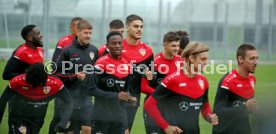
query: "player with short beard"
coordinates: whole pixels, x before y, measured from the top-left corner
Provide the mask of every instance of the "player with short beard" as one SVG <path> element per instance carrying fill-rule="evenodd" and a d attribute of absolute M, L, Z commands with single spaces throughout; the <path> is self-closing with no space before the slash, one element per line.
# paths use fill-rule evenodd
<path fill-rule="evenodd" d="M 256 83 L 256 79 L 253 74 L 256 69 L 258 61 L 258 53 L 256 49 L 253 45 L 249 44 L 243 44 L 238 47 L 236 56 L 238 63 L 237 69 L 233 70 L 224 76 L 220 81 L 218 85 L 214 106 L 214 110 L 218 115 L 220 120 L 220 124 L 213 127 L 213 134 L 251 134 L 251 129 L 249 121 L 249 114 L 257 109 L 257 102 L 254 96 L 255 93 L 254 88 Z"/>
<path fill-rule="evenodd" d="M 44 55 L 42 39 L 43 37 L 39 29 L 36 25 L 30 24 L 32 25 L 27 25 L 22 29 L 21 34 L 22 37 L 25 41 L 25 43 L 21 45 L 16 49 L 13 51 L 12 55 L 8 61 L 3 72 L 3 76 L 2 76 L 4 80 L 10 80 L 14 77 L 21 74 L 25 73 L 25 70 L 31 65 L 37 62 L 42 63 L 43 63 Z"/>

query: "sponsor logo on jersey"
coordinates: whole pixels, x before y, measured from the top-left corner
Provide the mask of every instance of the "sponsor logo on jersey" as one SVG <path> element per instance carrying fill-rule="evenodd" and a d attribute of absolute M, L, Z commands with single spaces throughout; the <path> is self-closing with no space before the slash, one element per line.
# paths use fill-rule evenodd
<path fill-rule="evenodd" d="M 234 101 L 233 103 L 233 107 L 236 107 L 242 105 L 242 102 L 240 101 Z"/>
<path fill-rule="evenodd" d="M 179 103 L 179 109 L 182 111 L 187 111 L 189 107 L 189 103 L 185 101 L 183 101 Z"/>
<path fill-rule="evenodd" d="M 107 86 L 110 87 L 114 86 L 114 80 L 112 79 L 108 79 L 106 82 Z"/>

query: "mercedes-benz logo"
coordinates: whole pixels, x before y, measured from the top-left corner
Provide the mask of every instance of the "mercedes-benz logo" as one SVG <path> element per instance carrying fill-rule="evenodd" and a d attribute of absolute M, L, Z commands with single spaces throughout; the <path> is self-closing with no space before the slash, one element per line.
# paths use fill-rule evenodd
<path fill-rule="evenodd" d="M 185 111 L 188 110 L 189 106 L 189 103 L 185 101 L 179 103 L 179 108 L 181 111 Z"/>
<path fill-rule="evenodd" d="M 114 84 L 114 80 L 112 79 L 108 79 L 106 82 L 106 83 L 108 87 L 112 87 Z"/>
<path fill-rule="evenodd" d="M 234 101 L 233 104 L 233 106 L 238 106 L 242 105 L 242 102 L 240 101 Z"/>

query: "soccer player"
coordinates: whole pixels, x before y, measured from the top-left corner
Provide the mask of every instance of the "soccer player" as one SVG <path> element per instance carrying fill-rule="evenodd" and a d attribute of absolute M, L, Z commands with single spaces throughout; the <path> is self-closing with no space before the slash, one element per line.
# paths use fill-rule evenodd
<path fill-rule="evenodd" d="M 140 75 L 145 73 L 144 77 L 148 76 L 147 77 L 147 79 L 151 79 L 152 80 L 154 79 L 152 73 L 149 68 L 150 68 L 150 65 L 153 61 L 153 53 L 151 48 L 146 44 L 141 41 L 143 29 L 143 20 L 140 16 L 134 14 L 130 15 L 126 18 L 126 27 L 127 35 L 125 39 L 123 40 L 123 44 L 122 57 L 124 58 L 133 65 L 133 69 L 134 69 L 133 73 L 130 77 L 130 81 L 131 81 L 129 86 L 130 92 L 131 95 L 137 98 L 137 101 L 140 102 L 141 88 L 141 78 L 144 76 Z M 135 117 L 138 107 L 141 104 L 137 103 L 139 104 L 135 107 L 133 107 L 127 108 L 128 121 L 128 125 L 129 131 L 131 130 Z"/>
<path fill-rule="evenodd" d="M 155 82 L 150 86 L 149 83 L 146 78 L 142 78 L 141 89 L 141 91 L 147 95 L 146 99 L 147 99 L 149 95 L 153 93 L 155 88 L 159 85 L 164 77 L 175 72 L 179 69 L 178 66 L 182 62 L 180 57 L 178 54 L 178 52 L 180 44 L 180 38 L 176 32 L 169 32 L 164 35 L 163 39 L 163 43 L 164 51 L 160 53 L 155 56 L 154 61 L 154 70 L 157 74 Z M 150 118 L 146 112 L 144 112 L 144 120 L 146 132 L 148 134 L 156 133 L 160 133 L 160 129 L 158 125 Z"/>
<path fill-rule="evenodd" d="M 116 20 L 112 20 L 109 24 L 109 32 L 118 32 L 122 34 L 123 36 L 124 30 L 124 25 L 122 21 L 118 19 L 114 19 Z M 105 44 L 103 45 L 99 48 L 98 49 L 99 57 L 101 57 L 107 54 L 108 54 L 108 52 L 107 45 Z"/>
<path fill-rule="evenodd" d="M 185 64 L 183 70 L 173 73 L 163 79 L 161 84 L 157 87 L 155 92 L 147 99 L 144 106 L 145 110 L 154 121 L 163 129 L 162 133 L 171 134 L 178 134 L 182 133 L 189 134 L 199 134 L 199 112 L 201 112 L 205 120 L 214 125 L 218 124 L 218 119 L 216 115 L 211 112 L 211 110 L 208 99 L 208 89 L 209 87 L 207 79 L 202 75 L 200 73 L 203 67 L 207 64 L 208 60 L 208 54 L 209 48 L 205 45 L 199 42 L 193 42 L 188 44 L 188 45 L 182 53 L 181 57 L 185 59 Z M 161 109 L 157 108 L 161 106 Z"/>
<path fill-rule="evenodd" d="M 8 119 L 9 129 L 9 133 L 16 134 L 39 134 L 39 132 L 44 123 L 44 119 L 46 115 L 49 100 L 50 101 L 56 97 L 60 98 L 64 103 L 64 112 L 62 118 L 55 128 L 59 131 L 63 131 L 69 124 L 68 121 L 73 109 L 73 105 L 72 98 L 69 93 L 67 89 L 65 89 L 63 83 L 58 79 L 52 76 L 49 76 L 44 70 L 44 65 L 41 63 L 35 63 L 27 69 L 26 74 L 22 74 L 17 76 L 10 80 L 9 84 L 2 95 L 0 101 L 0 124 L 2 119 L 5 109 L 7 101 L 9 104 L 9 114 Z"/>
<path fill-rule="evenodd" d="M 218 87 L 214 105 L 214 111 L 219 115 L 220 124 L 213 127 L 213 134 L 250 134 L 251 130 L 249 120 L 249 113 L 257 109 L 257 103 L 254 97 L 254 87 L 256 83 L 256 79 L 253 74 L 257 66 L 258 58 L 258 53 L 256 49 L 253 45 L 249 44 L 243 44 L 238 47 L 236 56 L 238 63 L 237 69 L 233 70 L 224 76 L 220 81 Z"/>
<path fill-rule="evenodd" d="M 53 55 L 52 60 L 56 64 L 61 53 L 63 48 L 64 48 L 68 45 L 72 44 L 72 43 L 77 35 L 77 25 L 80 20 L 82 20 L 82 18 L 78 17 L 76 17 L 71 20 L 70 28 L 71 32 L 70 34 L 63 37 L 58 41 L 56 48 Z M 62 109 L 61 111 L 63 105 L 61 101 L 58 98 L 54 100 L 54 114 L 53 118 L 49 127 L 49 134 L 54 134 L 56 133 L 54 128 L 59 121 L 60 121 L 61 115 Z M 76 129 L 76 132 L 73 133 L 75 133 L 79 132 L 79 129 Z M 53 67 L 53 70 L 55 70 L 55 66 L 51 66 Z"/>
<path fill-rule="evenodd" d="M 74 17 L 71 21 L 70 25 L 70 29 L 71 33 L 65 36 L 60 39 L 59 40 L 56 46 L 56 48 L 53 54 L 52 61 L 56 63 L 58 61 L 58 57 L 59 57 L 61 53 L 63 48 L 72 43 L 75 38 L 77 35 L 77 25 L 80 20 L 82 20 L 82 18 L 78 17 Z"/>
<path fill-rule="evenodd" d="M 25 73 L 25 70 L 31 65 L 37 62 L 43 63 L 44 52 L 43 50 L 42 35 L 39 29 L 36 25 L 30 24 L 32 25 L 26 25 L 21 31 L 21 35 L 22 37 L 25 41 L 25 43 L 21 45 L 16 49 L 13 52 L 11 57 L 8 61 L 6 65 L 2 76 L 4 80 L 10 80 L 14 77 L 21 74 Z"/>
<path fill-rule="evenodd" d="M 179 30 L 175 32 L 180 36 L 180 48 L 178 54 L 179 55 L 181 55 L 186 46 L 189 44 L 189 37 L 188 39 L 189 34 L 185 31 Z"/>
<path fill-rule="evenodd" d="M 87 68 L 92 67 L 95 63 L 98 57 L 98 52 L 97 48 L 93 45 L 88 42 L 90 42 L 93 26 L 86 20 L 79 20 L 77 27 L 77 38 L 73 41 L 71 46 L 64 48 L 57 65 L 57 71 L 56 75 L 60 77 L 63 81 L 66 87 L 69 91 L 73 98 L 74 104 L 74 110 L 71 119 L 72 126 L 68 129 L 69 131 L 74 130 L 74 127 L 78 127 L 78 124 L 81 125 L 82 134 L 91 134 L 91 123 L 92 101 L 91 96 L 87 95 L 84 83 L 85 76 L 86 76 L 85 72 Z"/>
<path fill-rule="evenodd" d="M 128 77 L 130 73 L 130 63 L 120 56 L 122 49 L 122 44 L 123 36 L 118 32 L 111 32 L 106 36 L 107 42 L 107 47 L 110 53 L 106 55 L 97 60 L 95 67 L 96 71 L 93 75 L 89 75 L 87 82 L 89 94 L 95 96 L 95 101 L 92 114 L 92 119 L 94 122 L 93 129 L 93 133 L 96 134 L 100 133 L 107 134 L 124 134 L 127 127 L 127 117 L 126 110 L 124 106 L 125 105 L 130 102 L 135 106 L 137 99 L 129 95 L 127 86 L 128 84 Z"/>

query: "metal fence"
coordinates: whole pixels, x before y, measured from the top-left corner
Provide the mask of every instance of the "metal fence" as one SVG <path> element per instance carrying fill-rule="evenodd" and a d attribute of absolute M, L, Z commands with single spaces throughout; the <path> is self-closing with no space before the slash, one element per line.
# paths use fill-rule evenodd
<path fill-rule="evenodd" d="M 23 43 L 23 41 L 20 36 L 20 32 L 23 26 L 27 24 L 34 24 L 38 25 L 42 32 L 44 37 L 45 55 L 47 58 L 51 58 L 53 49 L 54 49 L 58 39 L 69 33 L 69 23 L 72 18 L 78 16 L 88 20 L 92 23 L 93 27 L 92 43 L 97 46 L 105 43 L 105 37 L 108 32 L 108 23 L 113 19 L 120 19 L 124 22 L 127 15 L 132 14 L 140 15 L 144 20 L 144 30 L 142 40 L 152 46 L 155 53 L 162 51 L 162 40 L 164 33 L 173 30 L 186 30 L 190 35 L 190 39 L 207 43 L 211 49 L 210 58 L 218 60 L 235 59 L 235 51 L 239 45 L 245 42 L 253 43 L 259 50 L 260 59 L 266 61 L 276 61 L 275 47 L 276 41 L 276 27 L 275 23 L 276 9 L 275 11 L 276 0 L 182 0 L 95 0 L 12 0 L 0 0 L 0 56 L 6 58 L 10 56 L 13 49 Z"/>

